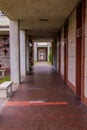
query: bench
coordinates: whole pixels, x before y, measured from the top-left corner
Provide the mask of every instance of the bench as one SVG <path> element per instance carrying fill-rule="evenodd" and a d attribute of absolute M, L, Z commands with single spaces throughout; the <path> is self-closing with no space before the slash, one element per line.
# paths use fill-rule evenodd
<path fill-rule="evenodd" d="M 8 97 L 12 95 L 12 86 L 13 82 L 11 81 L 6 81 L 1 84 L 0 85 L 0 97 Z"/>
<path fill-rule="evenodd" d="M 0 69 L 0 72 L 4 78 L 5 75 L 5 71 L 7 70 L 3 69 Z"/>

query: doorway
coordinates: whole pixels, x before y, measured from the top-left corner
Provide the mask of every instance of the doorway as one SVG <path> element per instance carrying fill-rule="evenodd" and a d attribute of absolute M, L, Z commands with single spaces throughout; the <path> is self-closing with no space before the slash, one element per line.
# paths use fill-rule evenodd
<path fill-rule="evenodd" d="M 37 57 L 38 61 L 47 61 L 47 47 L 41 48 L 42 47 L 38 47 L 37 50 Z"/>
<path fill-rule="evenodd" d="M 81 58 L 82 44 L 82 4 L 81 2 L 77 8 L 76 13 L 76 95 L 81 98 Z"/>

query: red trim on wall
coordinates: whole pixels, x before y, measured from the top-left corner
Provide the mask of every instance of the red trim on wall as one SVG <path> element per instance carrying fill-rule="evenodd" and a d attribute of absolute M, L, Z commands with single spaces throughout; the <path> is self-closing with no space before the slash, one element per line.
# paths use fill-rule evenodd
<path fill-rule="evenodd" d="M 77 6 L 76 11 L 76 94 L 80 99 L 81 97 L 81 63 L 82 65 L 81 60 L 82 56 L 81 58 L 82 46 L 82 2 Z"/>
<path fill-rule="evenodd" d="M 83 103 L 85 99 L 84 98 L 84 73 L 85 63 L 84 59 L 85 53 L 85 5 L 86 1 L 84 0 L 82 0 L 82 47 L 81 60 L 81 100 Z"/>
<path fill-rule="evenodd" d="M 87 104 L 87 98 L 85 97 L 84 96 L 84 73 L 85 63 L 84 65 L 85 61 L 84 57 L 85 55 L 85 4 L 86 0 L 81 0 L 82 2 L 82 35 L 81 33 L 82 37 L 82 41 L 81 48 L 82 46 L 81 51 L 81 101 L 86 104 Z M 75 94 L 76 94 L 76 86 L 73 85 L 68 79 L 68 57 L 67 60 L 67 81 L 66 81 L 68 86 L 72 89 Z M 61 44 L 59 44 L 59 74 L 61 70 Z M 60 38 L 59 43 L 61 40 L 61 31 L 59 31 L 59 36 Z M 60 77 L 63 79 L 64 76 L 60 74 Z M 67 50 L 67 54 L 68 56 L 68 52 Z"/>

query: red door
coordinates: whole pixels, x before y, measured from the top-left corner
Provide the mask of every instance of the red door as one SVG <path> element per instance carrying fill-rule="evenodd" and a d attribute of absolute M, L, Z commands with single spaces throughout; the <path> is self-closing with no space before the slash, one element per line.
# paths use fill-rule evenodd
<path fill-rule="evenodd" d="M 79 97 L 81 97 L 81 57 L 82 43 L 82 3 L 79 3 L 81 4 L 77 7 L 76 14 L 76 95 Z"/>

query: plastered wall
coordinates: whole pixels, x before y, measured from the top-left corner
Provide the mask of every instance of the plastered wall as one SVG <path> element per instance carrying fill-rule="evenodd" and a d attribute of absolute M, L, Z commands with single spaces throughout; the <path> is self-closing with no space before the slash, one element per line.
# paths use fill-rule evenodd
<path fill-rule="evenodd" d="M 85 65 L 84 78 L 84 95 L 87 99 L 87 0 L 86 2 L 86 10 L 84 11 L 86 11 L 85 24 Z"/>
<path fill-rule="evenodd" d="M 68 28 L 68 81 L 72 83 L 74 87 L 75 85 L 76 87 L 76 9 L 72 14 L 69 19 Z"/>
<path fill-rule="evenodd" d="M 59 72 L 59 46 L 60 42 L 59 44 L 59 39 L 57 39 L 57 72 Z"/>
<path fill-rule="evenodd" d="M 64 25 L 61 30 L 61 73 L 64 77 Z"/>

